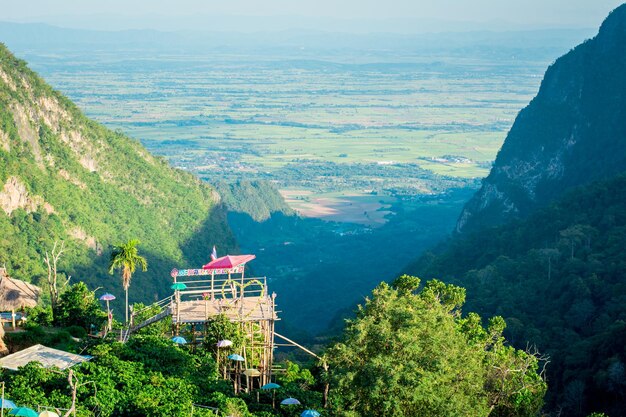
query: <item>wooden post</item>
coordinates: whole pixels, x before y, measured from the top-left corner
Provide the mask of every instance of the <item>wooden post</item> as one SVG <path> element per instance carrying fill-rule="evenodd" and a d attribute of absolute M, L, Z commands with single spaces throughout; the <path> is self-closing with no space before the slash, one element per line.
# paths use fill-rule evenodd
<path fill-rule="evenodd" d="M 244 280 L 245 270 L 245 266 L 242 266 L 241 279 L 241 296 L 243 299 L 244 295 Z"/>
<path fill-rule="evenodd" d="M 15 310 L 13 309 L 11 310 L 12 320 L 12 326 L 13 330 L 16 330 L 16 317 Z"/>
<path fill-rule="evenodd" d="M 247 369 L 248 369 L 248 363 L 247 359 L 248 355 L 247 354 L 247 350 L 245 344 L 243 346 L 243 352 L 244 362 L 243 360 L 244 368 Z M 246 390 L 248 390 L 249 386 L 249 378 L 247 374 L 246 376 Z M 245 323 L 243 327 L 245 332 Z M 241 373 L 241 369 L 239 374 L 240 375 Z"/>
<path fill-rule="evenodd" d="M 112 318 L 109 304 L 109 300 L 107 298 L 106 302 L 107 306 L 107 313 L 108 329 L 109 333 L 112 329 Z"/>
<path fill-rule="evenodd" d="M 178 290 L 175 290 L 176 308 L 176 319 L 177 317 L 175 331 L 176 332 L 176 336 L 178 336 L 180 331 L 180 295 Z"/>

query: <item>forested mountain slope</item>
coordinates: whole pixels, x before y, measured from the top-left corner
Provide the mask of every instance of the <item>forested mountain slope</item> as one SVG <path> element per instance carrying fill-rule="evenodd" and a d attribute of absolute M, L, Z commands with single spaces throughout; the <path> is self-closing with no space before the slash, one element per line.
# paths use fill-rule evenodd
<path fill-rule="evenodd" d="M 406 269 L 424 279 L 437 278 L 468 288 L 466 311 L 475 311 L 484 316 L 502 315 L 508 323 L 508 337 L 517 347 L 534 346 L 550 357 L 548 367 L 548 402 L 550 410 L 573 416 L 582 416 L 594 411 L 602 411 L 611 416 L 626 415 L 626 259 L 624 252 L 626 243 L 626 142 L 626 4 L 611 13 L 602 26 L 597 37 L 579 46 L 556 62 L 547 72 L 538 96 L 519 115 L 483 187 L 466 206 L 457 225 L 460 232 Z"/>
<path fill-rule="evenodd" d="M 0 43 L 0 264 L 6 264 L 10 274 L 16 278 L 38 282 L 46 273 L 42 257 L 45 251 L 51 249 L 56 240 L 65 242 L 66 252 L 61 259 L 60 269 L 72 275 L 72 281 L 85 280 L 93 287 L 102 286 L 106 291 L 119 292 L 120 278 L 107 275 L 106 266 L 111 245 L 132 238 L 141 239 L 140 249 L 148 258 L 149 268 L 147 273 L 137 273 L 130 290 L 131 299 L 148 301 L 164 295 L 169 289 L 169 272 L 173 267 L 198 266 L 208 259 L 211 245 L 215 244 L 223 251 L 235 248 L 235 242 L 226 221 L 225 211 L 215 190 L 191 175 L 171 168 L 164 159 L 151 155 L 139 142 L 112 131 L 85 117 L 73 103 L 50 87 Z"/>
<path fill-rule="evenodd" d="M 605 21 L 596 37 L 580 45 L 556 61 L 547 71 L 538 94 L 525 109 L 520 112 L 499 153 L 490 174 L 484 181 L 481 189 L 465 207 L 458 221 L 457 231 L 475 230 L 484 225 L 496 225 L 513 218 L 523 218 L 535 209 L 548 203 L 570 188 L 620 173 L 626 166 L 626 3 L 613 11 Z"/>
<path fill-rule="evenodd" d="M 216 188 L 220 195 L 224 204 L 229 212 L 248 214 L 255 222 L 261 222 L 269 219 L 273 213 L 281 213 L 289 215 L 296 215 L 285 201 L 276 187 L 268 181 L 262 180 L 254 180 L 252 181 L 242 180 L 230 183 L 225 181 L 218 181 L 213 184 Z"/>
<path fill-rule="evenodd" d="M 585 411 L 605 411 L 611 416 L 624 415 L 626 399 L 626 268 L 626 175 L 596 183 L 572 191 L 555 204 L 539 210 L 525 220 L 519 220 L 500 226 L 457 236 L 410 267 L 409 271 L 425 278 L 436 277 L 468 288 L 466 311 L 475 311 L 484 316 L 502 315 L 508 324 L 507 337 L 518 347 L 533 345 L 550 356 L 548 371 L 549 402 L 553 409 L 563 408 L 567 415 L 585 415 Z"/>

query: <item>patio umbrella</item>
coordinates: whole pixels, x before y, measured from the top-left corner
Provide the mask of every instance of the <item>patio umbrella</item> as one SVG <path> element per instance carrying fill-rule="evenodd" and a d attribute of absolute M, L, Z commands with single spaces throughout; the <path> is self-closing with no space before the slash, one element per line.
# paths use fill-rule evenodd
<path fill-rule="evenodd" d="M 187 344 L 187 343 L 186 339 L 180 336 L 176 336 L 171 339 L 174 343 L 179 344 L 183 344 L 181 345 Z"/>
<path fill-rule="evenodd" d="M 222 340 L 218 341 L 217 344 L 216 344 L 218 348 L 227 347 L 231 346 L 233 343 L 232 341 L 228 340 Z"/>
<path fill-rule="evenodd" d="M 255 259 L 255 255 L 227 255 L 216 259 L 203 266 L 203 269 L 231 269 L 241 265 L 244 265 L 251 260 Z"/>
<path fill-rule="evenodd" d="M 278 384 L 270 382 L 262 386 L 261 387 L 262 390 L 272 390 L 272 405 L 274 409 L 275 407 L 275 389 L 282 387 Z"/>
<path fill-rule="evenodd" d="M 179 282 L 171 285 L 171 289 L 176 290 L 183 290 L 187 288 L 186 284 Z"/>
<path fill-rule="evenodd" d="M 300 415 L 302 417 L 319 417 L 320 415 L 320 413 L 315 410 L 307 409 L 308 410 L 304 410 Z"/>
<path fill-rule="evenodd" d="M 42 412 L 39 415 L 39 417 L 60 417 L 57 413 L 50 411 L 47 410 Z"/>
<path fill-rule="evenodd" d="M 301 403 L 297 399 L 290 397 L 281 401 L 280 405 L 300 405 Z"/>
<path fill-rule="evenodd" d="M 115 300 L 116 298 L 115 296 L 109 293 L 106 293 L 99 297 L 99 300 L 107 302 L 106 303 L 107 309 L 108 327 L 109 332 L 112 328 L 112 317 L 109 302 Z"/>
<path fill-rule="evenodd" d="M 18 408 L 11 409 L 8 414 L 9 415 L 17 416 L 30 417 L 38 417 L 38 413 L 35 411 L 29 408 L 25 407 L 16 407 Z"/>
<path fill-rule="evenodd" d="M 1 406 L 1 408 L 8 409 L 12 409 L 16 408 L 16 404 L 11 401 L 6 399 L 2 399 L 0 404 Z"/>
<path fill-rule="evenodd" d="M 240 355 L 236 354 L 230 354 L 232 355 L 228 355 L 228 359 L 235 361 L 239 361 L 241 362 L 246 360 Z"/>
<path fill-rule="evenodd" d="M 99 297 L 99 300 L 104 301 L 112 301 L 116 299 L 117 298 L 113 295 L 109 293 L 106 293 Z"/>
<path fill-rule="evenodd" d="M 252 368 L 248 369 L 247 369 L 242 373 L 245 375 L 249 377 L 257 377 L 261 375 L 261 373 L 259 370 Z"/>

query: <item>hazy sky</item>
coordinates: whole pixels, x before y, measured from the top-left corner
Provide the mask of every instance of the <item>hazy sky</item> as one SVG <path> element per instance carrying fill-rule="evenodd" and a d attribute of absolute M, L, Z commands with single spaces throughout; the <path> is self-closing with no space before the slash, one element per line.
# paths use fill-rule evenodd
<path fill-rule="evenodd" d="M 610 11 L 621 4 L 623 0 L 166 0 L 0 0 L 0 20 L 15 21 L 38 21 L 67 26 L 121 29 L 128 28 L 179 29 L 201 26 L 200 18 L 205 18 L 212 23 L 219 17 L 229 16 L 233 29 L 238 29 L 236 21 L 232 16 L 244 16 L 248 18 L 239 20 L 242 30 L 250 23 L 249 17 L 261 16 L 271 17 L 282 16 L 281 25 L 301 26 L 313 29 L 324 29 L 324 21 L 352 20 L 369 21 L 391 20 L 440 21 L 473 23 L 472 30 L 483 24 L 486 28 L 505 26 L 508 22 L 516 28 L 555 27 L 597 27 Z M 290 23 L 286 17 L 299 16 Z"/>

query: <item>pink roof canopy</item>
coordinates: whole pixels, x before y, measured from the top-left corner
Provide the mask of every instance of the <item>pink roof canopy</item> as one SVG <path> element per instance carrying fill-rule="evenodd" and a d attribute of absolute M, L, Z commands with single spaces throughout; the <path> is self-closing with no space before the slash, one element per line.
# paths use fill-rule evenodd
<path fill-rule="evenodd" d="M 231 269 L 241 265 L 243 265 L 252 260 L 257 256 L 253 255 L 237 255 L 233 256 L 227 255 L 216 259 L 203 266 L 203 269 Z"/>

